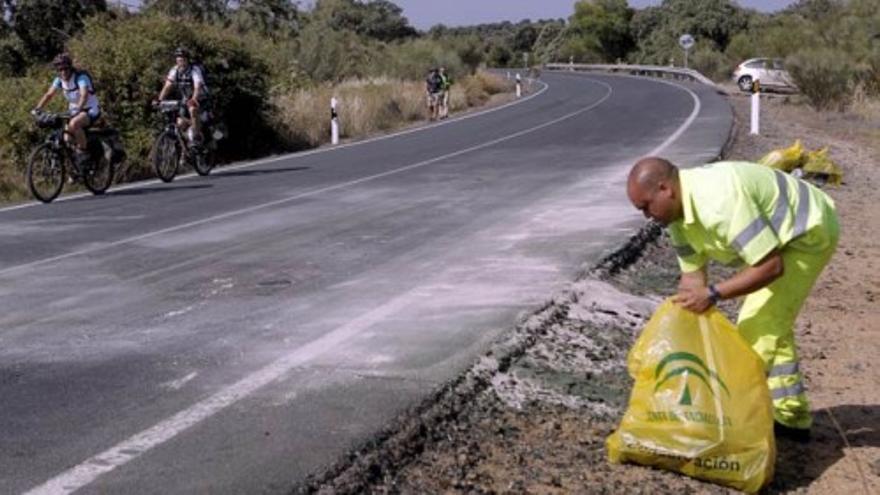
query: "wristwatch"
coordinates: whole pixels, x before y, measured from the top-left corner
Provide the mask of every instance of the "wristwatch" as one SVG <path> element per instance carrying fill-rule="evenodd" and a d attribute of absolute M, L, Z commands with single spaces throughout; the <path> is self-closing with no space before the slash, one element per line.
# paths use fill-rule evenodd
<path fill-rule="evenodd" d="M 714 284 L 708 285 L 709 295 L 709 299 L 713 305 L 717 305 L 717 304 L 722 298 L 720 293 Z"/>

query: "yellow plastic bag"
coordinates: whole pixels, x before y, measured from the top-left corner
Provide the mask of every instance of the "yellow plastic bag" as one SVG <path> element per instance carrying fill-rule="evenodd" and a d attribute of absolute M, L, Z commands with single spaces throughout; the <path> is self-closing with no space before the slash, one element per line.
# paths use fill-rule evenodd
<path fill-rule="evenodd" d="M 762 361 L 739 334 L 735 326 L 714 308 L 702 315 L 689 312 L 668 300 L 657 309 L 627 357 L 629 372 L 635 381 L 628 408 L 617 431 L 607 438 L 608 459 L 614 463 L 630 462 L 663 468 L 749 492 L 756 492 L 772 480 L 776 455 L 771 401 Z"/>
<path fill-rule="evenodd" d="M 799 139 L 793 145 L 788 148 L 774 150 L 763 156 L 758 163 L 790 173 L 793 170 L 802 166 L 805 157 L 804 152 L 804 147 Z"/>
<path fill-rule="evenodd" d="M 817 178 L 823 180 L 827 180 L 827 183 L 837 186 L 842 183 L 843 173 L 841 169 L 828 157 L 828 149 L 827 147 L 820 150 L 806 153 L 802 168 L 805 174 L 809 178 Z"/>

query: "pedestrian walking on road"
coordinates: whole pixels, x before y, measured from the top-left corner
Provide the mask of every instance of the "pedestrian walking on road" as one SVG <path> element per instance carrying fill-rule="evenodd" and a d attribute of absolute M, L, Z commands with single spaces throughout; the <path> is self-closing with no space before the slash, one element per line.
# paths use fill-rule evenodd
<path fill-rule="evenodd" d="M 451 87 L 453 83 L 452 79 L 447 72 L 445 67 L 441 66 L 438 71 L 441 81 L 441 91 L 440 102 L 439 119 L 447 119 L 449 115 L 449 104 Z"/>
<path fill-rule="evenodd" d="M 818 277 L 834 253 L 839 235 L 838 219 L 833 199 L 811 184 L 772 168 L 748 162 L 720 162 L 697 168 L 680 170 L 666 159 L 652 157 L 639 160 L 628 175 L 627 192 L 632 204 L 650 218 L 666 226 L 682 272 L 675 301 L 686 309 L 699 313 L 707 310 L 720 300 L 745 296 L 736 322 L 740 332 L 765 363 L 768 384 L 773 401 L 777 433 L 801 441 L 808 439 L 812 421 L 793 333 L 795 319 Z M 728 279 L 709 284 L 706 267 L 709 258 L 726 264 L 743 263 L 744 268 Z"/>
<path fill-rule="evenodd" d="M 430 121 L 437 120 L 439 116 L 442 92 L 442 79 L 441 79 L 438 68 L 432 68 L 430 71 L 426 80 L 426 89 L 428 113 L 428 118 Z"/>

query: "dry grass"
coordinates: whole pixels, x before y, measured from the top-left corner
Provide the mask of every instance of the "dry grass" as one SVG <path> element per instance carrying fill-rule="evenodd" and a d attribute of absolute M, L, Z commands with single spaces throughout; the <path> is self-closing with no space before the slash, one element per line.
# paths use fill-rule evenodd
<path fill-rule="evenodd" d="M 880 121 L 880 99 L 870 97 L 867 92 L 864 85 L 860 84 L 855 87 L 850 108 L 853 113 L 869 121 Z"/>
<path fill-rule="evenodd" d="M 424 83 L 383 78 L 373 78 L 362 80 L 350 80 L 334 86 L 323 86 L 307 89 L 303 89 L 276 97 L 275 106 L 279 109 L 277 118 L 281 127 L 285 129 L 287 140 L 298 147 L 313 147 L 328 142 L 330 134 L 330 99 L 336 97 L 339 101 L 341 138 L 359 138 L 380 132 L 389 131 L 426 118 L 427 114 Z M 453 85 L 450 97 L 450 111 L 455 112 L 486 103 L 491 95 L 511 90 L 509 83 L 502 78 L 492 74 L 481 72 L 465 78 Z"/>

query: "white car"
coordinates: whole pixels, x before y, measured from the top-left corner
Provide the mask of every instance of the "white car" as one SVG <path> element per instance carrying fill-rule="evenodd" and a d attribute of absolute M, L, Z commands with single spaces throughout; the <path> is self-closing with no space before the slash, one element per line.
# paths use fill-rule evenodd
<path fill-rule="evenodd" d="M 757 80 L 762 88 L 791 91 L 797 91 L 797 88 L 788 72 L 784 69 L 784 61 L 781 59 L 765 58 L 753 58 L 743 62 L 736 67 L 733 73 L 733 79 L 741 90 L 746 92 L 751 91 L 753 82 Z"/>

